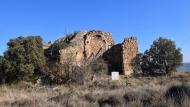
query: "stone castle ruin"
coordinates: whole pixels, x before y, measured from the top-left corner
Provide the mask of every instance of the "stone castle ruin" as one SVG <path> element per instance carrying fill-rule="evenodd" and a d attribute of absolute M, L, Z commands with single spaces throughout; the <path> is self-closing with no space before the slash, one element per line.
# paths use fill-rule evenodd
<path fill-rule="evenodd" d="M 123 70 L 125 75 L 129 75 L 133 73 L 134 72 L 136 68 L 134 67 L 136 67 L 135 64 L 136 66 L 135 62 L 136 56 L 137 58 L 138 50 L 137 39 L 133 37 L 129 37 L 131 38 L 126 38 L 122 44 L 122 59 L 123 63 L 122 61 L 123 66 Z"/>
<path fill-rule="evenodd" d="M 136 71 L 135 70 L 135 64 L 134 60 L 138 53 L 138 48 L 137 39 L 133 37 L 127 38 L 125 39 L 123 43 L 117 44 L 115 45 L 113 38 L 111 33 L 104 32 L 102 31 L 93 30 L 91 31 L 84 31 L 76 32 L 67 36 L 56 41 L 53 44 L 44 46 L 45 50 L 46 49 L 45 53 L 46 55 L 49 59 L 53 59 L 57 61 L 62 64 L 63 64 L 69 61 L 76 65 L 80 66 L 81 65 L 85 63 L 86 64 L 90 63 L 100 58 L 104 59 L 107 64 L 108 64 L 110 71 L 118 71 L 122 74 L 127 75 L 129 75 Z"/>

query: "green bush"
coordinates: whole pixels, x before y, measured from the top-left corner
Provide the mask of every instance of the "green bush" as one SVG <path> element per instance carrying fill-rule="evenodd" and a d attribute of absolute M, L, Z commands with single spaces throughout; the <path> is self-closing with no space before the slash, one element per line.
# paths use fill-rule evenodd
<path fill-rule="evenodd" d="M 19 81 L 24 80 L 28 81 L 29 80 L 33 80 L 35 76 L 39 75 L 39 74 L 44 68 L 46 62 L 45 60 L 43 48 L 43 45 L 41 37 L 37 36 L 30 36 L 28 37 L 19 37 L 15 39 L 11 39 L 7 44 L 8 45 L 8 49 L 4 54 L 4 58 L 1 58 L 1 76 L 4 77 L 3 80 L 4 81 L 9 83 L 15 81 Z"/>
<path fill-rule="evenodd" d="M 174 41 L 164 38 L 161 37 L 159 38 L 153 42 L 150 49 L 145 51 L 144 55 L 141 56 L 141 66 L 143 73 L 153 75 L 158 75 L 169 74 L 176 70 L 177 67 L 181 64 L 183 55 L 182 56 L 181 50 L 180 48 L 176 48 L 176 45 Z"/>
<path fill-rule="evenodd" d="M 8 75 L 11 75 L 9 74 L 10 72 L 9 71 L 11 67 L 10 62 L 9 64 L 9 60 L 8 62 L 4 57 L 0 56 L 0 83 L 6 83 L 4 82 L 8 79 Z"/>

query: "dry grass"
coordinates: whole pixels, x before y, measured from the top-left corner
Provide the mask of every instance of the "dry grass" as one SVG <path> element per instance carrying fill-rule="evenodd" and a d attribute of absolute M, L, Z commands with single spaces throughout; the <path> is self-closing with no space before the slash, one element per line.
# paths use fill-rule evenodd
<path fill-rule="evenodd" d="M 184 84 L 188 85 L 190 81 L 190 73 L 181 73 L 179 74 L 175 74 L 170 77 L 166 76 L 158 77 L 131 77 L 125 78 L 127 77 L 122 76 L 120 81 L 111 81 L 109 76 L 95 77 L 95 78 L 92 84 L 76 86 L 66 86 L 62 85 L 56 86 L 35 86 L 31 84 L 25 83 L 20 83 L 26 85 L 21 85 L 19 84 L 10 86 L 2 85 L 0 88 L 0 106 L 3 107 L 125 107 L 180 107 L 178 106 L 186 107 L 190 107 L 189 99 L 184 97 L 183 104 L 180 105 L 176 104 L 175 99 L 170 98 L 166 98 L 166 94 L 169 88 L 173 86 L 180 86 Z"/>

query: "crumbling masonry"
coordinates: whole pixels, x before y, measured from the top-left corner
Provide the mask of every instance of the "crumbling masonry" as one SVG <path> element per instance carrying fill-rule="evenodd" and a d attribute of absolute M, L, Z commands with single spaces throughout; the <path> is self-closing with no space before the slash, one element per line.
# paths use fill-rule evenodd
<path fill-rule="evenodd" d="M 58 40 L 50 46 L 48 47 L 50 48 L 45 47 L 47 51 L 49 56 L 56 56 L 54 55 L 56 51 L 53 53 L 52 49 L 58 49 L 59 55 L 59 61 L 62 65 L 66 62 L 71 61 L 76 65 L 80 66 L 81 65 L 85 62 L 86 63 L 90 63 L 99 58 L 103 58 L 107 63 L 109 66 L 110 71 L 118 71 L 122 74 L 127 75 L 129 75 L 136 71 L 135 70 L 135 59 L 138 53 L 138 48 L 137 39 L 133 37 L 128 38 L 124 39 L 124 43 L 116 44 L 115 46 L 111 33 L 110 33 L 94 30 L 90 31 L 84 31 L 76 32 L 64 38 Z M 67 46 L 63 48 L 60 48 L 60 44 L 64 44 L 65 46 L 65 42 Z M 59 48 L 55 48 L 58 44 Z M 73 59 L 68 59 L 68 58 L 72 58 Z M 51 55 L 49 54 L 51 51 Z"/>
<path fill-rule="evenodd" d="M 124 39 L 124 42 L 122 44 L 122 54 L 123 66 L 122 64 L 123 68 L 123 71 L 125 75 L 129 75 L 133 73 L 135 70 L 136 69 L 135 66 L 136 65 L 135 62 L 138 52 L 138 50 L 137 39 L 133 37 L 128 38 Z"/>

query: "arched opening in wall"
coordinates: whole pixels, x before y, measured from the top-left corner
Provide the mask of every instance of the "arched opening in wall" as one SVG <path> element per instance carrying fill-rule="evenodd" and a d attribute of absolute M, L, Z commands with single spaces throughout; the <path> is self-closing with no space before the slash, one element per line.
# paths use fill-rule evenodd
<path fill-rule="evenodd" d="M 102 39 L 102 36 L 100 35 L 96 35 L 94 36 L 98 39 Z"/>

